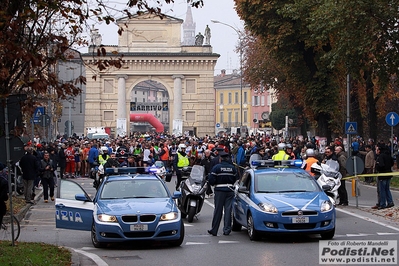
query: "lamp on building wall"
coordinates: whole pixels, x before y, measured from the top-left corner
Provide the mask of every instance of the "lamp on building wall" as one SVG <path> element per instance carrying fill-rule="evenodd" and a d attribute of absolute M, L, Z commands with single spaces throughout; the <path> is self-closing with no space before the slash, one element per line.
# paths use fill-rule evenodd
<path fill-rule="evenodd" d="M 242 43 L 242 34 L 239 30 L 232 26 L 226 23 L 216 20 L 211 20 L 212 23 L 218 23 L 229 27 L 235 31 L 237 33 L 239 41 L 239 47 L 240 67 L 240 126 L 243 126 L 243 84 L 242 65 L 242 58 L 243 54 Z"/>

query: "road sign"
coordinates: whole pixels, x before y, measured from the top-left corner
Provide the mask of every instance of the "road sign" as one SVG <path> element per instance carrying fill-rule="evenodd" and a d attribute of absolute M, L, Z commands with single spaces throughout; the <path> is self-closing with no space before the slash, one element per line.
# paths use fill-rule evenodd
<path fill-rule="evenodd" d="M 220 123 L 216 123 L 216 127 L 219 128 L 220 127 Z"/>
<path fill-rule="evenodd" d="M 346 122 L 345 125 L 345 134 L 357 134 L 357 122 Z"/>
<path fill-rule="evenodd" d="M 396 126 L 399 122 L 399 115 L 395 112 L 391 112 L 386 115 L 386 121 L 389 126 Z"/>
<path fill-rule="evenodd" d="M 348 158 L 346 162 L 346 169 L 349 175 L 360 174 L 364 171 L 364 163 L 362 159 L 360 157 L 356 156 L 352 156 Z"/>
<path fill-rule="evenodd" d="M 50 125 L 50 117 L 48 115 L 44 114 L 42 114 L 39 118 L 38 123 L 41 125 L 39 126 L 46 127 Z"/>
<path fill-rule="evenodd" d="M 40 123 L 39 121 L 41 116 L 45 114 L 45 107 L 36 107 L 36 108 L 33 115 L 33 123 Z"/>

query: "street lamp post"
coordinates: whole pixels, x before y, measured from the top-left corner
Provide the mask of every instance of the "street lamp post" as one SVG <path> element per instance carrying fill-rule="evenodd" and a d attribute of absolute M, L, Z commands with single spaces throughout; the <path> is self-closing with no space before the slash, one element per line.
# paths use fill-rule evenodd
<path fill-rule="evenodd" d="M 216 20 L 211 20 L 212 23 L 218 23 L 229 27 L 234 30 L 237 34 L 239 41 L 239 49 L 240 69 L 240 131 L 243 124 L 243 107 L 242 109 L 243 101 L 243 84 L 242 65 L 242 58 L 243 54 L 242 43 L 242 35 L 240 31 L 234 27 L 226 23 Z"/>

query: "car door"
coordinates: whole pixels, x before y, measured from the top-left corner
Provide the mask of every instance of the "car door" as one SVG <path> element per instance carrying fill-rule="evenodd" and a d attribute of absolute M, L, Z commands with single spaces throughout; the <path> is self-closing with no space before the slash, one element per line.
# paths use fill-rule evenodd
<path fill-rule="evenodd" d="M 251 177 L 250 172 L 246 171 L 241 178 L 237 184 L 236 183 L 235 191 L 234 206 L 233 204 L 235 218 L 240 224 L 245 225 L 246 225 L 246 214 L 248 209 L 249 191 L 250 191 Z"/>
<path fill-rule="evenodd" d="M 78 230 L 83 230 L 90 231 L 93 220 L 93 214 L 94 204 L 91 198 L 81 186 L 73 181 L 61 179 L 59 182 L 57 190 L 57 197 L 55 201 L 55 205 L 56 211 L 55 215 L 56 223 L 56 228 L 60 228 Z"/>

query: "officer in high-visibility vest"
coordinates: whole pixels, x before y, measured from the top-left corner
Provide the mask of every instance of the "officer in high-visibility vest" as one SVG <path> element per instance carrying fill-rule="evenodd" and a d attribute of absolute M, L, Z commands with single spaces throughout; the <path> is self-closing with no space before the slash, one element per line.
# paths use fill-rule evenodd
<path fill-rule="evenodd" d="M 290 158 L 290 156 L 286 153 L 285 149 L 286 145 L 285 143 L 279 143 L 278 146 L 278 153 L 274 155 L 273 154 L 272 160 L 276 161 L 289 160 Z"/>
<path fill-rule="evenodd" d="M 98 157 L 98 163 L 102 165 L 104 165 L 110 157 L 108 154 L 108 148 L 104 146 L 101 147 L 102 155 L 101 153 Z"/>
<path fill-rule="evenodd" d="M 186 153 L 186 145 L 182 143 L 183 144 L 179 144 L 177 153 L 176 154 L 174 162 L 174 167 L 176 170 L 176 175 L 177 179 L 176 186 L 176 190 L 178 190 L 180 186 L 180 184 L 182 180 L 182 176 L 181 169 L 186 166 L 189 166 L 190 162 L 189 163 L 189 158 Z"/>

